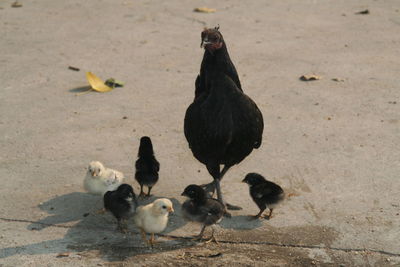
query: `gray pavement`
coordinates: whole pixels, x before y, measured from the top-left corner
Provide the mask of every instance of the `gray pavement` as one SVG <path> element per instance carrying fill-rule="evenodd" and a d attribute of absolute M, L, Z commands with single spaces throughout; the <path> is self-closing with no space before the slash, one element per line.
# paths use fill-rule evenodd
<path fill-rule="evenodd" d="M 398 266 L 400 262 L 400 165 L 400 114 L 400 4 L 399 0 L 259 1 L 125 1 L 65 1 L 44 0 L 40 1 L 21 1 L 23 7 L 11 8 L 12 1 L 0 1 L 0 178 L 0 266 L 123 266 L 198 265 L 225 266 Z M 199 47 L 201 29 L 220 24 L 232 59 L 238 70 L 244 91 L 257 102 L 264 115 L 265 124 L 264 143 L 239 165 L 229 171 L 221 184 L 227 200 L 244 208 L 215 228 L 220 244 L 199 244 L 186 238 L 199 232 L 200 226 L 185 222 L 180 216 L 181 191 L 190 183 L 204 183 L 211 180 L 204 166 L 193 158 L 183 134 L 183 114 L 194 97 L 194 80 L 199 70 L 203 52 Z M 137 192 L 139 187 L 132 177 L 140 138 L 144 134 L 152 137 L 156 155 L 161 164 L 160 181 L 154 188 L 154 196 L 172 198 L 176 209 L 159 245 L 152 249 L 144 245 L 131 222 L 129 235 L 117 234 L 112 216 L 92 214 L 102 206 L 101 199 L 83 192 L 82 184 L 88 162 L 97 160 L 124 173 Z M 272 220 L 249 221 L 247 216 L 258 211 L 241 179 L 249 172 L 258 172 L 281 185 L 290 196 L 274 213 Z M 87 84 L 85 71 L 91 71 L 104 79 L 112 77 L 125 82 L 125 86 L 103 94 L 94 92 L 79 94 Z M 193 13 L 193 8 L 200 6 L 216 8 L 218 12 L 210 14 Z M 309 82 L 299 81 L 301 75 L 311 73 L 321 76 L 321 80 Z M 354 14 L 366 9 L 371 13 L 366 15 Z M 69 70 L 68 65 L 80 68 L 79 72 Z"/>

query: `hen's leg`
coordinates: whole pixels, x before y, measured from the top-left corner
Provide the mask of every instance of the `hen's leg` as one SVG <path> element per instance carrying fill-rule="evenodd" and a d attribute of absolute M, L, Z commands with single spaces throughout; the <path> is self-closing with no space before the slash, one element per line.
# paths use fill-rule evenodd
<path fill-rule="evenodd" d="M 220 182 L 223 177 L 230 167 L 231 166 L 225 165 L 222 171 L 220 173 L 220 168 L 218 164 L 207 164 L 207 169 L 214 179 L 213 183 L 214 183 L 216 191 L 217 191 L 217 199 L 227 207 L 225 208 L 232 210 L 232 209 L 237 210 L 241 209 L 242 208 L 224 202 L 222 193 L 220 185 Z M 231 215 L 229 212 L 225 211 L 225 216 L 227 217 L 231 217 Z"/>
<path fill-rule="evenodd" d="M 143 184 L 140 184 L 140 188 L 141 190 L 139 196 L 140 197 L 144 197 L 145 195 L 144 191 L 143 190 Z"/>
<path fill-rule="evenodd" d="M 151 193 L 152 186 L 149 186 L 148 189 L 148 193 L 146 197 L 150 197 L 151 196 L 150 191 Z"/>
<path fill-rule="evenodd" d="M 210 182 L 212 183 L 200 185 L 204 188 L 204 190 L 207 192 L 211 194 L 211 196 L 213 196 L 215 192 L 216 188 L 215 185 L 215 181 Z M 230 166 L 225 165 L 219 175 L 219 180 L 221 181 L 226 172 L 229 170 Z"/>

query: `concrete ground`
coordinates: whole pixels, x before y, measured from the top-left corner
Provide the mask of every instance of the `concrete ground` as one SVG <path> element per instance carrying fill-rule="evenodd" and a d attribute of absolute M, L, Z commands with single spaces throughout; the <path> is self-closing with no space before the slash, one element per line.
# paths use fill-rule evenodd
<path fill-rule="evenodd" d="M 400 183 L 399 179 L 400 139 L 400 4 L 398 0 L 357 0 L 207 1 L 92 0 L 88 1 L 21 0 L 23 7 L 11 8 L 12 0 L 0 1 L 0 178 L 0 266 L 158 266 L 162 265 L 263 266 L 400 266 Z M 194 95 L 194 80 L 199 70 L 203 52 L 200 48 L 200 33 L 205 26 L 211 27 L 219 23 L 232 59 L 238 70 L 244 91 L 255 100 L 265 117 L 264 144 L 240 164 L 229 171 L 221 184 L 227 200 L 244 208 L 215 228 L 219 244 L 200 244 L 184 238 L 199 233 L 200 226 L 185 222 L 180 216 L 179 205 L 183 200 L 180 194 L 185 186 L 192 183 L 204 183 L 211 180 L 204 166 L 194 159 L 183 134 L 183 116 Z M 129 235 L 117 234 L 115 220 L 109 215 L 93 215 L 94 211 L 102 206 L 101 199 L 84 193 L 82 184 L 88 162 L 99 159 L 107 166 L 123 171 L 137 192 L 139 187 L 132 177 L 140 138 L 148 134 L 153 140 L 156 155 L 161 164 L 160 180 L 154 189 L 155 196 L 172 198 L 176 209 L 160 243 L 153 250 L 144 245 L 131 222 Z M 247 172 L 258 172 L 283 186 L 290 196 L 276 211 L 272 220 L 249 221 L 247 216 L 258 211 L 249 196 L 247 186 L 240 182 Z M 91 71 L 104 79 L 112 77 L 125 82 L 125 86 L 104 94 L 94 92 L 79 94 L 87 85 L 85 71 Z M 217 8 L 216 14 L 193 13 L 193 8 L 202 6 Z M 303 73 L 321 75 L 321 80 L 306 82 L 298 80 Z M 69 70 L 68 65 L 80 68 L 79 72 Z M 367 9 L 369 14 L 354 14 Z"/>

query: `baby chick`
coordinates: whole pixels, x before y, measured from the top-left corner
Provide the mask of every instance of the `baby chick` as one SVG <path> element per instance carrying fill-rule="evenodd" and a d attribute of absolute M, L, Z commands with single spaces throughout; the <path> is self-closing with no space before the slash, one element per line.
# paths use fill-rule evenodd
<path fill-rule="evenodd" d="M 143 136 L 140 140 L 140 144 L 138 154 L 138 158 L 135 164 L 136 170 L 135 174 L 135 178 L 140 185 L 141 191 L 139 196 L 145 196 L 143 189 L 144 185 L 148 187 L 148 192 L 147 197 L 150 197 L 150 192 L 152 188 L 157 182 L 159 178 L 158 171 L 159 173 L 160 166 L 159 162 L 155 158 L 151 139 L 147 136 Z"/>
<path fill-rule="evenodd" d="M 112 169 L 106 168 L 104 166 L 101 162 L 97 161 L 90 162 L 86 176 L 84 180 L 84 189 L 92 194 L 99 195 L 104 195 L 108 191 L 112 191 L 117 189 L 119 185 L 123 184 L 124 177 L 123 173 Z"/>
<path fill-rule="evenodd" d="M 273 210 L 278 203 L 284 199 L 284 192 L 282 188 L 278 185 L 265 179 L 262 175 L 255 173 L 248 173 L 245 177 L 242 182 L 247 183 L 249 187 L 250 194 L 253 200 L 257 205 L 261 211 L 257 215 L 253 216 L 255 219 L 260 218 L 262 214 L 268 206 L 270 211 L 268 216 L 265 216 L 266 219 L 270 219 L 272 215 Z"/>
<path fill-rule="evenodd" d="M 132 187 L 127 184 L 122 184 L 114 191 L 108 191 L 105 193 L 103 198 L 105 210 L 110 211 L 114 216 L 117 220 L 118 224 L 118 230 L 125 233 L 127 232 L 127 227 L 126 223 L 127 219 L 131 217 L 135 212 L 138 205 L 135 194 Z"/>
<path fill-rule="evenodd" d="M 217 200 L 212 198 L 207 197 L 206 191 L 202 187 L 193 184 L 186 187 L 184 191 L 181 195 L 183 196 L 187 196 L 189 199 L 184 202 L 182 208 L 183 215 L 187 220 L 197 222 L 202 224 L 203 226 L 200 233 L 195 239 L 201 240 L 204 233 L 205 228 L 219 222 L 222 218 L 225 212 L 225 208 L 223 204 Z M 214 236 L 214 230 L 212 227 L 212 234 L 210 239 L 205 242 L 213 241 L 217 242 Z"/>
<path fill-rule="evenodd" d="M 166 228 L 168 221 L 168 216 L 170 212 L 174 212 L 173 205 L 170 200 L 165 198 L 161 198 L 154 201 L 154 202 L 147 205 L 138 207 L 134 216 L 134 221 L 136 225 L 141 231 L 143 240 L 147 242 L 152 246 L 155 242 L 154 238 L 154 234 L 162 232 Z M 146 233 L 150 233 L 151 237 L 148 242 L 146 238 Z"/>

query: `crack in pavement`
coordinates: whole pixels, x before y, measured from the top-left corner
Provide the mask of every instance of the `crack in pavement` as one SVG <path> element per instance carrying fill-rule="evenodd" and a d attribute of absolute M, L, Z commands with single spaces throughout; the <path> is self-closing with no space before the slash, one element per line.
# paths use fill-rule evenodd
<path fill-rule="evenodd" d="M 273 246 L 288 248 L 316 249 L 323 249 L 339 251 L 346 252 L 365 252 L 376 253 L 389 256 L 400 257 L 400 253 L 395 253 L 382 250 L 363 248 L 346 248 L 334 247 L 315 245 L 288 244 L 283 243 L 279 243 L 264 241 L 242 241 L 222 240 L 218 240 L 219 243 L 230 244 L 262 245 Z M 45 223 L 23 219 L 16 219 L 6 218 L 0 217 L 0 220 L 10 222 L 31 223 L 48 226 L 48 227 L 69 228 L 74 228 L 72 227 L 78 228 L 94 230 L 98 230 L 98 228 L 77 226 L 72 226 L 57 224 L 53 224 Z M 157 234 L 160 236 L 168 238 L 179 239 L 191 240 L 193 238 L 189 237 L 179 236 L 163 234 Z M 108 230 L 107 228 L 102 230 Z"/>

